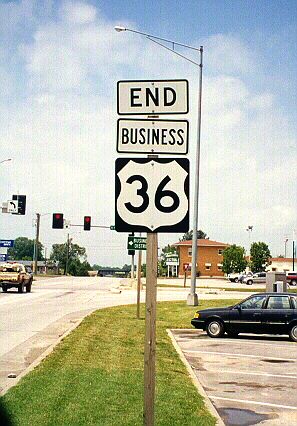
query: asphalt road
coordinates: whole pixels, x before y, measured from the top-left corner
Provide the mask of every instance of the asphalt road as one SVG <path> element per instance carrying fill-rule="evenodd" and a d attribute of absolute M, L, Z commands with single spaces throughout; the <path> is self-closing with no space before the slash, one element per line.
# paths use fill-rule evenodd
<path fill-rule="evenodd" d="M 16 380 L 8 377 L 9 373 L 14 373 L 17 377 L 66 332 L 83 318 L 87 314 L 97 309 L 116 305 L 136 303 L 136 290 L 125 290 L 120 294 L 112 293 L 111 288 L 119 285 L 120 279 L 109 278 L 71 277 L 60 277 L 56 278 L 41 279 L 33 283 L 32 293 L 19 294 L 15 288 L 5 293 L 0 292 L 0 391 L 13 384 Z M 177 288 L 173 290 L 161 287 L 158 291 L 158 300 L 185 300 L 190 289 Z M 218 294 L 204 293 L 200 295 L 202 299 L 225 298 L 246 298 L 249 293 L 228 293 L 219 291 Z M 141 295 L 141 301 L 144 301 L 144 290 Z"/>
<path fill-rule="evenodd" d="M 288 336 L 273 336 L 241 335 L 237 338 L 231 339 L 226 336 L 219 339 L 210 339 L 205 332 L 195 330 L 173 330 L 173 336 L 183 353 L 187 362 L 200 382 L 217 411 L 223 419 L 226 426 L 246 426 L 258 424 L 270 426 L 292 426 L 297 424 L 297 343 L 289 341 Z"/>

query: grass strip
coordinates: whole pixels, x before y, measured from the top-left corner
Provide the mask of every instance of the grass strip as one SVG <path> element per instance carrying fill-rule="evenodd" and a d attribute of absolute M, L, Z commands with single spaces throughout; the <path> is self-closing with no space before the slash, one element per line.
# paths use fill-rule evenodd
<path fill-rule="evenodd" d="M 143 406 L 143 368 L 144 318 L 138 321 L 135 317 L 136 306 L 130 305 L 99 310 L 90 315 L 70 335 L 66 337 L 44 361 L 4 395 L 0 400 L 1 419 L 0 424 L 9 426 L 94 425 L 141 425 Z M 204 426 L 215 425 L 215 420 L 205 407 L 203 400 L 192 383 L 185 368 L 175 351 L 166 332 L 166 328 L 191 328 L 190 321 L 196 308 L 189 307 L 183 302 L 159 302 L 157 309 L 157 377 L 156 400 L 156 425 L 200 425 Z M 236 302 L 231 300 L 217 301 L 201 301 L 199 308 L 226 306 Z"/>

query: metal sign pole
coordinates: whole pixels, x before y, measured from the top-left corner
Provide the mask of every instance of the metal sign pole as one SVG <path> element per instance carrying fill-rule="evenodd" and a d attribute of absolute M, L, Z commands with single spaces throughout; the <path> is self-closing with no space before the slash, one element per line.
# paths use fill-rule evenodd
<path fill-rule="evenodd" d="M 155 366 L 156 344 L 156 302 L 157 280 L 158 238 L 156 233 L 147 233 L 147 248 L 146 271 L 146 305 L 145 328 L 144 362 L 144 426 L 154 426 L 154 410 L 155 388 Z"/>

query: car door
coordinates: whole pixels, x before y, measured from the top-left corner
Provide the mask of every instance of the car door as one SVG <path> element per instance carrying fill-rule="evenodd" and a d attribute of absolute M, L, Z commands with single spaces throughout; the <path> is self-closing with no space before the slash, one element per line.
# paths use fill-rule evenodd
<path fill-rule="evenodd" d="M 251 297 L 240 303 L 230 310 L 230 328 L 239 332 L 256 333 L 262 333 L 262 307 L 266 299 L 266 295 L 256 295 Z"/>
<path fill-rule="evenodd" d="M 293 319 L 294 313 L 293 302 L 292 304 L 288 295 L 275 294 L 277 295 L 269 295 L 266 305 L 263 310 L 262 316 L 262 320 L 263 332 L 270 334 L 283 334 L 288 332 L 288 326 L 289 322 Z"/>

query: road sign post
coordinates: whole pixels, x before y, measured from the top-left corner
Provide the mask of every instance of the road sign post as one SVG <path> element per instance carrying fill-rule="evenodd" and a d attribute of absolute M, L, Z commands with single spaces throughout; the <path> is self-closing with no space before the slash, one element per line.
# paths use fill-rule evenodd
<path fill-rule="evenodd" d="M 150 426 L 154 425 L 154 409 L 155 387 L 155 367 L 156 345 L 156 301 L 157 279 L 157 257 L 158 239 L 156 233 L 148 233 L 147 236 L 146 283 L 146 304 L 145 327 L 144 363 L 144 426 Z"/>
<path fill-rule="evenodd" d="M 188 151 L 188 130 L 189 125 L 187 120 L 158 120 L 150 116 L 147 120 L 127 119 L 118 119 L 117 146 L 118 152 L 152 154 L 147 158 L 117 158 L 116 163 L 115 196 L 115 231 L 120 232 L 147 232 L 146 293 L 145 339 L 144 356 L 144 425 L 153 426 L 154 422 L 155 374 L 156 337 L 156 303 L 157 269 L 158 259 L 157 232 L 187 232 L 189 228 L 189 159 L 173 158 L 156 158 L 158 154 L 168 154 L 185 155 Z M 120 81 L 117 86 L 118 92 L 117 105 L 118 115 L 138 115 L 187 114 L 189 110 L 188 80 L 155 80 L 153 81 Z M 141 258 L 139 256 L 138 273 L 137 316 L 139 317 Z M 128 244 L 128 248 L 138 249 L 132 240 Z"/>

